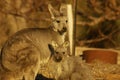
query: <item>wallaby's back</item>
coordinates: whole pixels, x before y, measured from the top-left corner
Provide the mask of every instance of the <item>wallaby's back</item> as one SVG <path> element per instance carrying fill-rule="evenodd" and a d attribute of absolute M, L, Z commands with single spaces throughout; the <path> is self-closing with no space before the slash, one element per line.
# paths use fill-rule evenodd
<path fill-rule="evenodd" d="M 45 60 L 49 58 L 50 54 L 51 54 L 49 49 L 48 48 L 48 44 L 51 43 L 52 40 L 54 40 L 58 42 L 59 43 L 63 43 L 64 41 L 63 37 L 62 39 L 63 36 L 59 35 L 60 34 L 52 30 L 48 29 L 32 28 L 28 28 L 30 29 L 25 29 L 18 32 L 8 39 L 8 40 L 4 46 L 2 50 L 2 63 L 5 67 L 9 69 L 11 67 L 10 65 L 11 63 L 14 67 L 16 65 L 17 67 L 17 65 L 16 61 L 19 60 L 20 56 L 26 55 L 26 59 L 28 57 L 27 54 L 27 53 L 31 55 L 33 55 L 30 51 L 34 50 L 35 52 L 34 48 L 35 49 L 40 53 L 38 54 L 42 62 L 43 59 L 43 63 L 45 58 Z M 20 66 L 22 67 L 21 64 Z"/>

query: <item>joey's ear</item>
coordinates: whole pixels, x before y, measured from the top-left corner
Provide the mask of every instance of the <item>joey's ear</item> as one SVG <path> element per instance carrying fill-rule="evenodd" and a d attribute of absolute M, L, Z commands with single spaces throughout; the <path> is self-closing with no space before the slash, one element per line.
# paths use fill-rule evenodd
<path fill-rule="evenodd" d="M 52 56 L 54 53 L 54 49 L 52 45 L 50 44 L 48 44 L 48 47 L 51 53 Z"/>
<path fill-rule="evenodd" d="M 55 50 L 58 46 L 57 42 L 53 41 L 52 41 L 51 45 L 52 45 Z"/>
<path fill-rule="evenodd" d="M 54 54 L 55 49 L 59 46 L 58 45 L 55 41 L 52 41 L 51 44 L 48 44 L 48 47 L 52 54 Z"/>
<path fill-rule="evenodd" d="M 60 12 L 54 9 L 51 4 L 48 4 L 48 9 L 50 13 L 52 19 L 55 19 L 56 16 L 60 15 Z"/>
<path fill-rule="evenodd" d="M 63 44 L 63 47 L 68 47 L 69 45 L 69 41 L 65 41 Z"/>

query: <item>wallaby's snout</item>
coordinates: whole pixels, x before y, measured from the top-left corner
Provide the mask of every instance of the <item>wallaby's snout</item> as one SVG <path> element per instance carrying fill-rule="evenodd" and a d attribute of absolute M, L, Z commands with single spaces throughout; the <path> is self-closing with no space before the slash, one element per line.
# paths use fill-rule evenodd
<path fill-rule="evenodd" d="M 58 32 L 61 36 L 62 35 L 66 32 L 67 32 L 67 26 L 68 26 L 65 18 L 59 19 L 59 16 L 58 19 L 53 22 L 54 27 L 53 25 L 53 27 L 54 31 Z"/>
<path fill-rule="evenodd" d="M 55 53 L 54 58 L 54 59 L 56 62 L 60 62 L 62 59 L 62 55 L 58 55 L 58 53 Z"/>
<path fill-rule="evenodd" d="M 59 34 L 62 35 L 68 30 L 66 29 L 68 28 L 64 27 L 60 30 L 58 30 Z"/>

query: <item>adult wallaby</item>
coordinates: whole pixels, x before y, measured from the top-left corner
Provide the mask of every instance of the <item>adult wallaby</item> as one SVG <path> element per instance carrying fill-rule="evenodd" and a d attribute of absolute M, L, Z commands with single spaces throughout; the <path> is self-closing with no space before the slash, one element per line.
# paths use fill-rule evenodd
<path fill-rule="evenodd" d="M 64 16 L 64 13 L 60 13 L 63 11 L 61 11 L 62 9 L 60 7 L 60 11 L 55 10 L 51 5 L 48 5 L 48 8 L 50 12 L 53 24 L 53 25 L 46 29 L 34 28 L 30 28 L 24 29 L 20 31 L 19 31 L 10 37 L 6 42 L 3 47 L 1 51 L 1 62 L 2 66 L 5 70 L 15 72 L 13 71 L 18 71 L 22 72 L 23 77 L 24 75 L 24 80 L 34 80 L 36 75 L 40 69 L 41 65 L 46 64 L 48 61 L 51 55 L 51 53 L 48 47 L 48 44 L 50 44 L 52 40 L 56 41 L 57 43 L 62 44 L 65 40 L 67 29 L 67 16 Z"/>
<path fill-rule="evenodd" d="M 58 44 L 54 42 L 54 44 L 50 44 L 52 45 L 48 44 L 50 45 L 49 48 L 52 54 L 53 55 L 51 59 L 54 59 L 52 60 L 48 63 L 49 65 L 48 69 L 49 71 L 53 76 L 56 80 L 94 80 L 92 73 L 90 69 L 87 64 L 83 62 L 81 58 L 78 56 L 71 56 L 67 57 L 66 54 L 68 54 L 67 47 L 65 42 L 64 45 L 58 45 Z"/>

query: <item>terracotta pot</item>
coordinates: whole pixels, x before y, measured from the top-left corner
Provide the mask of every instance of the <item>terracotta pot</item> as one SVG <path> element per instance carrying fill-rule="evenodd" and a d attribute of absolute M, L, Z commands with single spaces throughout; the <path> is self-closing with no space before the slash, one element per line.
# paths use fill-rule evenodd
<path fill-rule="evenodd" d="M 107 50 L 87 50 L 83 51 L 83 57 L 87 63 L 90 63 L 94 61 L 92 60 L 99 60 L 106 63 L 117 64 L 117 59 L 118 53 L 113 51 Z"/>

